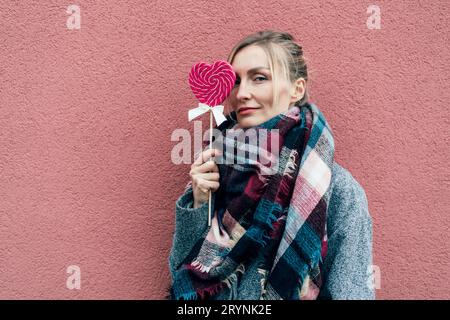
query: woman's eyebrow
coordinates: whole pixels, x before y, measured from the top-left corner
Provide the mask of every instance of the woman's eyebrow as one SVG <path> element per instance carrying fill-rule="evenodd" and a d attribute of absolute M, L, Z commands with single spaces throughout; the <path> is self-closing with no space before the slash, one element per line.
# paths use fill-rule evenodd
<path fill-rule="evenodd" d="M 266 67 L 261 66 L 259 67 L 252 68 L 247 71 L 247 74 L 251 74 L 256 73 L 260 70 L 263 69 L 270 71 L 270 69 Z M 236 71 L 236 75 L 238 76 L 238 74 Z"/>

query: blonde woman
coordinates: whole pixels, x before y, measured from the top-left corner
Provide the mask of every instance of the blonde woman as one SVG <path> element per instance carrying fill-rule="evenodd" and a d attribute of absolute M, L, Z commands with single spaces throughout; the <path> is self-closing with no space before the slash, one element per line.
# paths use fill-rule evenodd
<path fill-rule="evenodd" d="M 191 180 L 176 203 L 175 231 L 169 261 L 172 283 L 170 294 L 172 299 L 256 300 L 263 299 L 375 299 L 374 291 L 369 280 L 372 261 L 372 223 L 364 190 L 348 171 L 334 161 L 334 142 L 331 130 L 319 108 L 308 100 L 308 73 L 301 46 L 296 43 L 291 35 L 285 32 L 261 31 L 246 37 L 233 48 L 228 59 L 236 74 L 236 84 L 226 102 L 230 109 L 226 121 L 217 128 L 224 135 L 210 152 L 207 146 L 191 166 L 190 174 Z M 250 146 L 246 139 L 228 138 L 230 130 L 244 136 L 250 132 L 261 138 L 263 130 L 270 143 L 248 147 L 246 155 L 255 152 L 268 155 L 271 161 L 253 160 L 240 156 L 238 161 L 222 161 L 235 155 L 233 150 Z M 213 223 L 208 228 L 208 191 L 212 191 Z"/>

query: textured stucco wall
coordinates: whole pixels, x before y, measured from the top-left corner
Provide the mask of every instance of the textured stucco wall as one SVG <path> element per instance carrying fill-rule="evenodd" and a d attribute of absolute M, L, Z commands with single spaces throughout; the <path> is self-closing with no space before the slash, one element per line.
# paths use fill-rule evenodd
<path fill-rule="evenodd" d="M 178 1 L 0 1 L 0 298 L 126 299 L 162 299 L 169 281 L 167 262 L 174 222 L 174 203 L 188 180 L 189 165 L 172 165 L 170 152 L 175 143 L 169 140 L 175 128 L 193 129 L 187 119 L 187 109 L 197 103 L 185 80 L 194 62 L 224 59 L 235 42 L 253 31 L 270 28 L 292 32 L 303 46 L 309 62 L 312 100 L 323 110 L 335 133 L 337 160 L 351 171 L 366 191 L 374 224 L 374 262 L 381 270 L 381 287 L 377 292 L 378 299 L 450 298 L 449 232 L 449 139 L 449 1 L 295 1 Z M 71 3 L 81 7 L 81 30 L 69 30 L 66 26 L 67 8 Z M 372 3 L 381 7 L 381 30 L 371 30 L 366 27 L 367 9 Z M 66 267 L 77 264 L 81 270 L 81 290 L 68 290 Z"/>

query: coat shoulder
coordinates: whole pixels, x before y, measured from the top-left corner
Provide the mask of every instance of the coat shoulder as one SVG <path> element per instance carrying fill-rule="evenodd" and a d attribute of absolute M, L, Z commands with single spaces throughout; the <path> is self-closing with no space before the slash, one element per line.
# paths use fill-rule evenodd
<path fill-rule="evenodd" d="M 371 221 L 371 219 L 368 208 L 368 201 L 365 191 L 361 185 L 350 172 L 339 164 L 334 162 L 332 170 L 332 178 L 330 190 L 331 194 L 328 210 L 328 222 L 331 230 L 347 226 L 349 227 L 355 224 L 358 224 L 364 221 Z"/>
<path fill-rule="evenodd" d="M 348 170 L 336 162 L 334 162 L 333 165 L 332 170 L 331 187 L 332 197 L 352 196 L 362 200 L 367 200 L 365 191 L 361 185 Z"/>

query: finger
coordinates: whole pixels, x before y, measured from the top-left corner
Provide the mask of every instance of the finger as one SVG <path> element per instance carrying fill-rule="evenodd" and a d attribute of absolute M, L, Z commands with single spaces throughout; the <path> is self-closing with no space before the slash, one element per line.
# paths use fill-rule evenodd
<path fill-rule="evenodd" d="M 200 189 L 203 193 L 207 193 L 208 191 L 208 189 L 204 187 L 206 187 L 205 180 L 201 178 L 198 176 L 197 176 L 193 178 L 193 187 L 196 188 Z"/>
<path fill-rule="evenodd" d="M 211 157 L 220 155 L 221 154 L 220 150 L 216 149 L 208 149 L 205 151 L 201 152 L 193 164 L 194 166 L 198 166 L 209 160 Z"/>
<path fill-rule="evenodd" d="M 213 191 L 217 190 L 219 187 L 220 186 L 219 182 L 213 181 L 208 181 L 203 179 L 199 179 L 198 183 L 198 187 L 205 193 L 207 193 L 210 189 Z"/>
<path fill-rule="evenodd" d="M 217 164 L 213 161 L 208 161 L 204 163 L 196 168 L 196 171 L 200 173 L 215 172 L 219 172 Z"/>
<path fill-rule="evenodd" d="M 209 181 L 218 181 L 220 180 L 220 176 L 218 172 L 207 172 L 209 173 L 204 173 L 200 175 L 200 178 Z"/>
<path fill-rule="evenodd" d="M 211 191 L 214 192 L 218 190 L 220 186 L 219 182 L 213 182 L 212 184 Z"/>

